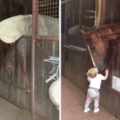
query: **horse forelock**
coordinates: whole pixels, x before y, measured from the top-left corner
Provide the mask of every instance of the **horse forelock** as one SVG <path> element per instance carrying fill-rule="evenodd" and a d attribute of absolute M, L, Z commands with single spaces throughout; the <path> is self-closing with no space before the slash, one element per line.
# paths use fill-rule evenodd
<path fill-rule="evenodd" d="M 88 42 L 90 39 L 91 42 L 95 42 L 100 38 L 104 41 L 108 41 L 117 37 L 118 35 L 119 33 L 120 35 L 120 23 L 112 23 L 114 24 L 100 26 L 99 28 L 95 30 L 90 32 L 87 34 L 87 38 L 86 38 Z"/>

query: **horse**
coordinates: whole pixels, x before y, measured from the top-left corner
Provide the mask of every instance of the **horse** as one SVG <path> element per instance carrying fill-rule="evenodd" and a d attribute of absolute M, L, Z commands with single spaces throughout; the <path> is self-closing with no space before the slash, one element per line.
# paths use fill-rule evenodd
<path fill-rule="evenodd" d="M 15 43 L 15 41 L 16 41 L 24 35 L 29 36 L 33 35 L 32 34 L 32 15 L 30 14 L 28 15 L 19 15 L 12 17 L 11 17 L 0 22 L 0 38 L 3 42 L 8 43 Z M 55 37 L 59 36 L 59 19 L 57 18 L 49 17 L 51 16 L 38 15 L 38 35 L 47 36 L 45 35 L 50 36 L 57 36 Z"/>
<path fill-rule="evenodd" d="M 90 55 L 92 59 L 93 65 L 97 67 L 98 67 L 99 70 L 105 69 L 106 67 L 105 63 L 104 61 L 108 51 L 109 46 L 109 42 L 112 41 L 112 42 L 120 39 L 120 22 L 116 23 L 114 23 L 106 25 L 103 25 L 96 29 L 96 30 L 88 32 L 85 32 L 82 30 L 79 31 L 81 32 L 85 39 L 85 44 L 87 45 Z M 115 54 L 112 56 L 112 60 L 113 58 Z M 110 68 L 110 63 L 109 66 Z"/>

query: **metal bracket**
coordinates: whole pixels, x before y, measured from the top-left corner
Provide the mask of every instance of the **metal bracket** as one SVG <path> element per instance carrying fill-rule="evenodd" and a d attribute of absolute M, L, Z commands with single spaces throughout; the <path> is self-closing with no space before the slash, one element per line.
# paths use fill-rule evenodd
<path fill-rule="evenodd" d="M 47 83 L 52 80 L 57 80 L 59 76 L 59 72 L 58 68 L 59 70 L 59 65 L 55 67 L 48 73 L 53 75 L 49 75 L 51 76 L 46 80 L 46 84 Z M 49 59 L 46 59 L 43 61 L 48 62 L 56 64 L 59 64 L 59 58 L 57 57 L 50 56 Z"/>
<path fill-rule="evenodd" d="M 49 59 L 44 59 L 45 62 L 56 63 L 54 64 L 59 64 L 59 57 L 56 57 L 50 56 Z"/>

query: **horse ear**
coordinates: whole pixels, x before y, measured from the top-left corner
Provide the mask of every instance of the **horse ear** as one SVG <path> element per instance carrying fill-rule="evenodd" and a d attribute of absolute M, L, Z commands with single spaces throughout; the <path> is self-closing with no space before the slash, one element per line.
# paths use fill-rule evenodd
<path fill-rule="evenodd" d="M 80 32 L 85 38 L 86 36 L 86 32 L 82 30 L 80 30 Z"/>
<path fill-rule="evenodd" d="M 86 41 L 87 33 L 85 31 L 81 30 L 80 29 L 81 36 L 82 34 L 85 39 L 85 45 L 87 45 L 87 39 Z"/>

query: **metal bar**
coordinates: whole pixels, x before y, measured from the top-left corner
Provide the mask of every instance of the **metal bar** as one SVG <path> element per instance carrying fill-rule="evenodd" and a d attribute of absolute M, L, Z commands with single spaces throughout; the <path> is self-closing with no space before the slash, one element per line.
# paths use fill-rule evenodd
<path fill-rule="evenodd" d="M 101 8 L 102 6 L 101 11 L 101 16 L 100 19 L 101 17 L 100 24 L 101 25 L 105 24 L 106 12 L 106 0 L 101 0 Z"/>
<path fill-rule="evenodd" d="M 26 82 L 27 88 L 29 90 L 30 90 L 30 86 L 27 75 L 26 71 L 24 67 L 24 62 L 23 62 L 19 51 L 17 45 L 17 43 L 15 43 L 14 46 L 17 53 L 18 58 L 20 65 L 20 67 L 23 73 L 25 82 Z"/>
<path fill-rule="evenodd" d="M 68 2 L 71 2 L 73 0 L 65 0 L 67 1 L 63 1 L 60 3 L 64 4 Z"/>
<path fill-rule="evenodd" d="M 6 54 L 5 54 L 0 66 L 0 72 L 4 64 L 7 57 L 7 55 L 9 51 L 9 48 L 12 46 L 8 46 L 7 49 Z"/>
<path fill-rule="evenodd" d="M 82 2 L 84 1 L 80 0 L 79 1 L 79 29 L 83 28 L 82 27 Z"/>
<path fill-rule="evenodd" d="M 32 115 L 34 116 L 35 114 L 34 102 L 36 101 L 34 101 L 35 97 L 35 89 L 34 91 L 35 87 L 34 89 L 35 85 L 35 39 L 37 34 L 37 30 L 38 18 L 38 0 L 33 0 L 32 3 L 32 46 L 31 50 L 32 48 L 31 53 L 31 94 L 30 98 L 31 96 L 30 101 L 30 110 Z"/>
<path fill-rule="evenodd" d="M 58 41 L 59 39 L 59 37 L 57 36 L 37 36 L 35 37 L 37 41 L 37 39 L 45 40 Z"/>
<path fill-rule="evenodd" d="M 7 79 L 0 78 L 0 81 L 4 82 L 8 84 L 21 90 L 25 92 L 27 91 L 27 89 L 20 86 L 10 81 L 11 80 L 5 80 Z"/>
<path fill-rule="evenodd" d="M 32 38 L 34 38 L 34 40 L 37 36 L 38 30 L 38 0 L 33 0 L 33 4 L 32 15 Z"/>
<path fill-rule="evenodd" d="M 72 50 L 83 52 L 83 51 L 85 52 L 88 51 L 84 48 L 80 47 L 73 47 L 69 45 L 64 45 L 64 47 Z"/>
<path fill-rule="evenodd" d="M 46 62 L 53 63 L 56 64 L 60 64 L 58 62 L 52 61 L 48 59 L 47 59 L 43 61 Z"/>
<path fill-rule="evenodd" d="M 65 25 L 65 33 L 68 33 L 68 11 L 69 13 L 68 9 L 68 5 L 70 4 L 66 3 L 65 6 L 65 17 L 64 21 Z"/>
<path fill-rule="evenodd" d="M 35 35 L 35 39 L 38 40 L 38 39 L 47 40 L 55 41 L 59 41 L 59 37 L 57 36 L 43 36 Z M 22 38 L 26 38 L 26 40 L 28 40 L 32 38 L 31 36 L 24 36 L 26 35 L 22 36 Z"/>

